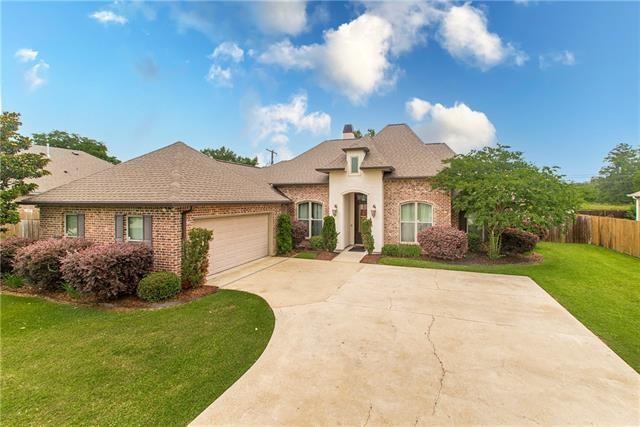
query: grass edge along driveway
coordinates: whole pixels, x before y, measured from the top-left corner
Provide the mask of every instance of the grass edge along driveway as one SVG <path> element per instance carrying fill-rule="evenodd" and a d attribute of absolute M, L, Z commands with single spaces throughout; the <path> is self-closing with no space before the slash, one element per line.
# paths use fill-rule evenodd
<path fill-rule="evenodd" d="M 454 265 L 415 259 L 383 257 L 379 260 L 381 264 L 389 265 L 501 274 L 522 275 L 530 277 L 589 329 L 598 336 L 615 352 L 634 369 L 640 373 L 640 290 L 640 259 L 601 247 L 585 244 L 568 244 L 541 242 L 535 250 L 544 256 L 544 262 L 536 265 Z"/>
<path fill-rule="evenodd" d="M 2 371 L 0 414 L 4 425 L 186 425 L 239 378 L 259 357 L 268 343 L 274 328 L 274 315 L 266 301 L 255 295 L 239 291 L 222 290 L 217 293 L 183 305 L 151 311 L 117 312 L 50 302 L 39 298 L 1 295 Z"/>

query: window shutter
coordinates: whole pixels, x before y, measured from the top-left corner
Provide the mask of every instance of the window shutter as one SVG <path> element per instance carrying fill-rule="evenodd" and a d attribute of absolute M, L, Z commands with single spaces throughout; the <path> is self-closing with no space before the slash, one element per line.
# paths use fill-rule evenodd
<path fill-rule="evenodd" d="M 77 214 L 77 228 L 78 230 L 77 235 L 80 239 L 85 237 L 85 214 Z"/>
<path fill-rule="evenodd" d="M 124 228 L 123 230 L 124 222 L 124 215 L 120 214 L 116 214 L 115 217 L 115 240 L 118 242 L 123 242 L 124 240 Z"/>
<path fill-rule="evenodd" d="M 152 216 L 150 215 L 144 215 L 143 218 L 143 239 L 145 243 L 146 244 L 150 246 L 152 245 Z"/>

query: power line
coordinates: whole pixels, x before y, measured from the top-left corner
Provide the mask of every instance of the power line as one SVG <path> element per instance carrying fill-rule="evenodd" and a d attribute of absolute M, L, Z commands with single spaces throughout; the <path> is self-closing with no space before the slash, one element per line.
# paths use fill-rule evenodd
<path fill-rule="evenodd" d="M 271 156 L 270 161 L 270 165 L 273 165 L 274 163 L 274 156 L 277 156 L 278 153 L 275 151 L 271 149 L 266 149 L 270 154 Z"/>

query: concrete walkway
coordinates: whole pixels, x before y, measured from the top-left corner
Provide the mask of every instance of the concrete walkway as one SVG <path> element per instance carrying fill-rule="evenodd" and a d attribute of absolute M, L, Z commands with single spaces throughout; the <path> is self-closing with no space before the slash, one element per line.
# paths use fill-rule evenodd
<path fill-rule="evenodd" d="M 345 249 L 338 254 L 332 261 L 337 262 L 342 262 L 359 263 L 366 254 L 366 252 L 352 251 Z"/>
<path fill-rule="evenodd" d="M 522 277 L 294 259 L 265 259 L 246 268 L 212 279 L 219 286 L 253 292 L 265 298 L 273 308 L 277 319 L 273 336 L 262 356 L 244 375 L 194 421 L 194 425 L 448 425 L 459 424 L 510 425 L 587 425 L 638 425 L 640 421 L 640 376 L 530 279 Z"/>

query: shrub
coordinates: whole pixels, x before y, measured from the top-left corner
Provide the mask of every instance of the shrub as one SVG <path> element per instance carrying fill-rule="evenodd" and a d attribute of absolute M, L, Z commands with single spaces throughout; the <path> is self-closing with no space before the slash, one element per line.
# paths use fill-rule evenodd
<path fill-rule="evenodd" d="M 28 246 L 20 248 L 16 253 L 14 261 L 14 271 L 19 275 L 25 278 L 27 282 L 37 289 L 42 290 L 55 290 L 60 289 L 62 278 L 62 274 L 60 270 L 61 261 L 68 255 L 78 252 L 91 246 L 91 242 L 83 239 L 70 239 L 51 239 L 38 241 Z"/>
<path fill-rule="evenodd" d="M 181 283 L 180 279 L 176 274 L 169 272 L 156 272 L 149 274 L 142 279 L 140 281 L 137 287 L 137 294 L 139 298 L 151 302 L 156 302 L 170 298 L 178 294 L 181 289 Z"/>
<path fill-rule="evenodd" d="M 309 244 L 311 248 L 311 249 L 318 250 L 323 250 L 324 248 L 324 244 L 322 236 L 312 236 L 309 240 Z"/>
<path fill-rule="evenodd" d="M 321 234 L 323 242 L 324 249 L 330 252 L 334 252 L 337 246 L 337 238 L 338 234 L 336 231 L 335 222 L 335 218 L 332 216 L 325 216 L 323 220 L 323 225 Z"/>
<path fill-rule="evenodd" d="M 502 239 L 501 246 L 501 252 L 504 254 L 519 254 L 533 251 L 539 240 L 538 236 L 530 232 L 514 228 L 508 228 L 502 231 L 501 238 Z"/>
<path fill-rule="evenodd" d="M 100 300 L 108 300 L 119 296 L 133 294 L 140 279 L 151 270 L 153 263 L 153 253 L 149 246 L 138 243 L 110 243 L 112 244 L 97 245 L 79 252 L 69 254 L 62 260 L 61 267 L 62 277 L 80 293 L 90 293 Z"/>
<path fill-rule="evenodd" d="M 3 285 L 13 289 L 21 288 L 24 284 L 24 279 L 20 276 L 13 274 L 7 274 L 2 277 L 1 281 Z"/>
<path fill-rule="evenodd" d="M 188 234 L 188 239 L 183 242 L 182 251 L 182 256 L 181 279 L 182 288 L 186 289 L 204 284 L 209 265 L 209 258 L 208 258 L 210 242 L 214 233 L 210 230 L 199 228 L 192 228 Z"/>
<path fill-rule="evenodd" d="M 16 237 L 12 237 L 0 242 L 0 273 L 8 273 L 13 271 L 13 263 L 17 250 L 21 248 L 30 245 L 35 241 L 33 239 Z"/>
<path fill-rule="evenodd" d="M 469 251 L 474 252 L 480 252 L 482 247 L 482 238 L 479 232 L 477 231 L 472 231 L 468 233 L 467 232 L 468 246 Z"/>
<path fill-rule="evenodd" d="M 372 219 L 363 219 L 361 223 L 361 234 L 364 248 L 367 250 L 368 254 L 372 254 L 375 246 L 375 242 L 372 233 Z"/>
<path fill-rule="evenodd" d="M 61 287 L 70 298 L 74 299 L 78 299 L 82 297 L 82 293 L 78 291 L 69 283 L 68 282 L 64 282 Z"/>
<path fill-rule="evenodd" d="M 308 236 L 308 223 L 305 221 L 294 221 L 292 225 L 292 234 L 293 244 L 295 248 L 299 247 L 302 243 Z"/>
<path fill-rule="evenodd" d="M 421 256 L 421 250 L 420 246 L 413 244 L 388 244 L 383 246 L 382 251 L 382 255 L 387 256 L 395 257 L 416 258 Z"/>
<path fill-rule="evenodd" d="M 282 214 L 278 216 L 276 241 L 277 245 L 277 254 L 282 255 L 289 253 L 293 249 L 292 226 L 290 216 L 287 214 Z"/>
<path fill-rule="evenodd" d="M 524 226 L 523 228 L 524 230 L 534 234 L 539 238 L 539 241 L 544 240 L 548 237 L 549 233 L 549 229 L 541 225 L 533 223 L 527 221 Z"/>
<path fill-rule="evenodd" d="M 441 226 L 437 226 L 424 229 L 418 233 L 418 241 L 423 251 L 428 255 L 435 258 L 450 260 L 463 258 L 467 251 L 468 246 L 468 242 L 466 233 L 453 227 Z"/>

